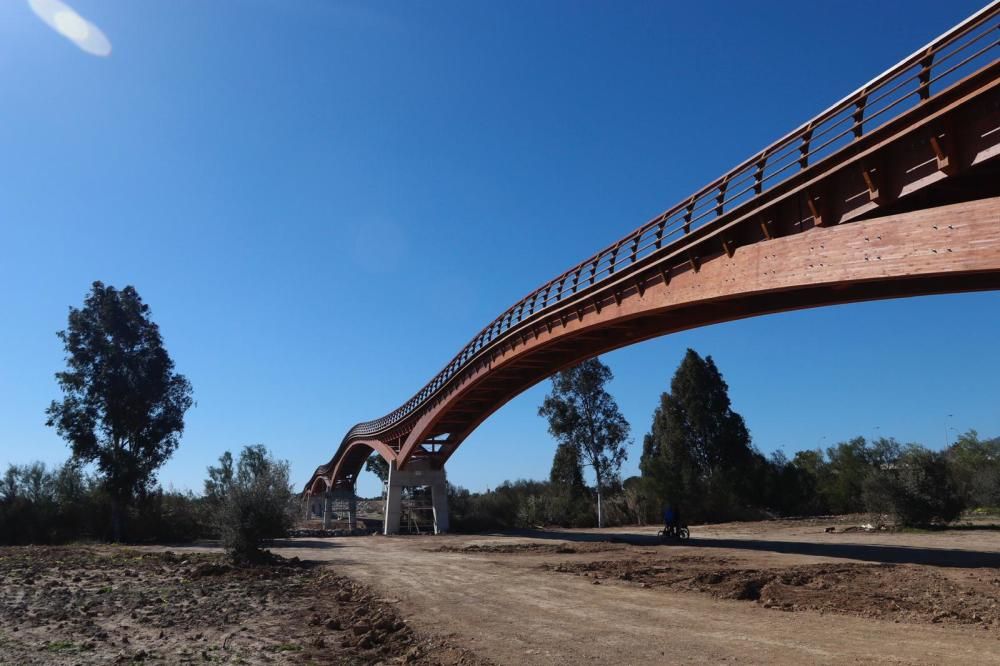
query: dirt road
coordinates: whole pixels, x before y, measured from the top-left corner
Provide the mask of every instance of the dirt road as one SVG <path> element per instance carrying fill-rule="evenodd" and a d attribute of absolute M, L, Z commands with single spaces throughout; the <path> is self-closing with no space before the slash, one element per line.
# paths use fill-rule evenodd
<path fill-rule="evenodd" d="M 651 539 L 656 529 L 551 532 L 511 536 L 367 537 L 295 540 L 276 550 L 279 554 L 331 562 L 337 572 L 368 584 L 397 603 L 402 615 L 416 628 L 441 635 L 497 663 L 629 663 L 633 664 L 706 662 L 759 663 L 1000 663 L 1000 621 L 996 601 L 1000 583 L 1000 531 L 969 531 L 922 534 L 826 533 L 824 524 L 787 522 L 726 525 L 692 529 L 692 539 L 687 545 L 663 546 Z M 782 574 L 756 595 L 726 599 L 711 586 L 719 572 L 752 570 Z M 799 576 L 797 566 L 825 575 Z M 621 566 L 639 574 L 621 576 Z M 807 599 L 802 605 L 786 599 Z"/>

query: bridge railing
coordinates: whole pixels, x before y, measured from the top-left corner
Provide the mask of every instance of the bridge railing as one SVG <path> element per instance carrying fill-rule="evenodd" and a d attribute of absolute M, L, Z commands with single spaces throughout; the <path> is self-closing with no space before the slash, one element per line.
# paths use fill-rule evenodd
<path fill-rule="evenodd" d="M 694 230 L 739 207 L 906 112 L 974 72 L 995 62 L 1000 44 L 1000 0 L 997 0 L 832 106 L 674 206 L 661 213 L 625 237 L 582 262 L 525 296 L 485 327 L 440 372 L 406 403 L 380 419 L 355 425 L 344 440 L 376 434 L 394 426 L 421 407 L 483 351 L 491 347 L 525 319 L 546 312 L 581 291 L 601 284 L 622 270 L 668 249 Z"/>

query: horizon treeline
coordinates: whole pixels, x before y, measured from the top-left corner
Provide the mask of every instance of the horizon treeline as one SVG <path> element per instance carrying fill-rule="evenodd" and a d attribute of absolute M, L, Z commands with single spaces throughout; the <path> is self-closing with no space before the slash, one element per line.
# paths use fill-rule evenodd
<path fill-rule="evenodd" d="M 602 466 L 601 517 L 605 525 L 659 523 L 665 504 L 671 504 L 686 523 L 857 513 L 869 513 L 871 522 L 921 526 L 952 523 L 965 510 L 1000 508 L 1000 437 L 984 439 L 971 429 L 941 452 L 886 437 L 869 440 L 861 436 L 826 447 L 803 449 L 789 458 L 781 450 L 765 456 L 754 447 L 742 416 L 732 410 L 725 381 L 711 357 L 688 350 L 656 409 L 641 444 L 640 475 L 621 479 L 622 444 L 627 430 L 609 439 L 610 445 L 598 451 L 573 424 L 579 420 L 568 408 L 588 404 L 588 390 L 600 397 L 601 413 L 613 423 L 620 416 L 604 386 L 611 372 L 596 359 L 589 360 L 590 375 L 571 368 L 554 389 L 565 389 L 570 378 L 572 391 L 556 390 L 540 412 L 561 427 L 552 431 L 557 440 L 549 479 L 508 481 L 485 493 L 472 493 L 458 486 L 449 485 L 451 523 L 454 530 L 477 531 L 545 526 L 590 527 L 597 525 L 598 492 L 583 481 L 585 460 Z M 88 471 L 73 457 L 54 468 L 39 462 L 8 465 L 0 480 L 0 544 L 57 543 L 83 539 L 112 540 L 114 501 L 101 470 Z M 166 490 L 154 482 L 137 493 L 124 510 L 130 541 L 185 541 L 221 535 L 208 498 L 189 491 Z M 552 398 L 559 397 L 563 404 L 556 410 Z"/>
<path fill-rule="evenodd" d="M 800 449 L 790 460 L 781 450 L 766 456 L 754 447 L 742 416 L 732 409 L 725 380 L 710 356 L 704 358 L 689 349 L 661 398 L 642 443 L 640 475 L 624 479 L 612 474 L 602 487 L 605 525 L 660 523 L 664 507 L 671 504 L 684 522 L 692 523 L 857 513 L 868 513 L 873 523 L 921 526 L 951 523 L 966 509 L 1000 507 L 1000 437 L 982 439 L 974 429 L 964 433 L 943 451 L 934 451 L 916 443 L 901 443 L 889 436 L 870 440 L 860 436 L 825 448 Z M 509 481 L 486 493 L 472 493 L 458 486 L 451 489 L 451 524 L 459 529 L 480 530 L 544 526 L 591 527 L 597 523 L 592 507 L 597 490 L 583 485 L 580 457 L 558 444 L 549 481 Z"/>
<path fill-rule="evenodd" d="M 694 497 L 677 505 L 686 524 L 866 513 L 871 523 L 913 526 L 943 525 L 957 520 L 963 511 L 1000 512 L 1000 438 L 982 439 L 974 429 L 963 434 L 944 451 L 932 451 L 918 444 L 901 444 L 892 437 L 870 441 L 860 436 L 825 448 L 797 451 L 791 460 L 781 451 L 755 459 L 746 477 L 761 485 L 741 497 L 738 492 L 729 493 L 725 507 L 717 505 L 717 497 Z M 485 492 L 475 493 L 451 484 L 449 490 L 452 528 L 464 531 L 515 529 L 549 526 L 568 527 L 595 527 L 594 491 L 586 486 L 570 492 L 553 481 L 523 480 L 507 481 Z M 615 480 L 605 487 L 604 521 L 607 526 L 655 524 L 661 522 L 665 501 L 642 475 Z"/>

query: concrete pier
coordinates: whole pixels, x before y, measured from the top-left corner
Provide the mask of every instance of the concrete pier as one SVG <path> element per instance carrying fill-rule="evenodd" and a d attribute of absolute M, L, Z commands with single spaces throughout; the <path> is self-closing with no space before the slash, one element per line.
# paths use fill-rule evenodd
<path fill-rule="evenodd" d="M 310 494 L 312 493 L 306 495 L 306 503 L 305 516 L 306 520 L 323 516 L 324 508 L 324 498 L 322 494 Z"/>
<path fill-rule="evenodd" d="M 435 469 L 427 460 L 413 460 L 402 470 L 397 469 L 395 461 L 390 463 L 384 516 L 384 535 L 395 534 L 399 532 L 402 507 L 402 490 L 407 487 L 430 487 L 433 507 L 433 528 L 435 534 L 447 533 L 449 526 L 446 472 L 443 468 Z"/>
<path fill-rule="evenodd" d="M 357 526 L 357 498 L 354 488 L 343 488 L 341 489 L 332 490 L 327 493 L 327 501 L 329 508 L 329 517 L 324 520 L 324 528 L 329 529 L 330 521 L 335 514 L 338 520 L 342 519 L 346 516 L 348 523 L 348 529 L 355 529 Z"/>

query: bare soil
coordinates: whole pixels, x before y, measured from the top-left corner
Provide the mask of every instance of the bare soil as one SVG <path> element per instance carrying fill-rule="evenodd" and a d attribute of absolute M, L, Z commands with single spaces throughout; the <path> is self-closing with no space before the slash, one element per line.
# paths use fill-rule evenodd
<path fill-rule="evenodd" d="M 474 544 L 461 546 L 445 545 L 430 551 L 433 552 L 456 553 L 511 554 L 566 554 L 606 552 L 610 550 L 624 550 L 626 546 L 616 546 L 603 543 L 562 544 L 528 543 L 492 543 L 490 544 Z"/>
<path fill-rule="evenodd" d="M 292 560 L 245 568 L 234 568 L 221 554 L 149 552 L 106 546 L 0 548 L 0 663 L 17 664 L 131 663 L 144 661 L 166 663 L 356 663 L 475 664 L 486 663 L 465 650 L 413 630 L 386 601 L 361 584 L 336 574 L 331 567 Z"/>
<path fill-rule="evenodd" d="M 976 625 L 986 629 L 1000 629 L 1000 609 L 996 601 L 1000 591 L 1000 573 L 996 570 L 944 573 L 917 565 L 834 563 L 799 565 L 766 569 L 743 568 L 733 559 L 698 556 L 667 557 L 658 554 L 640 554 L 624 559 L 542 565 L 550 570 L 591 577 L 594 583 L 613 582 L 649 588 L 705 593 L 717 598 L 755 602 L 763 607 L 795 612 L 812 611 L 840 613 L 881 620 Z"/>
<path fill-rule="evenodd" d="M 516 534 L 354 538 L 294 543 L 279 552 L 328 561 L 398 601 L 398 608 L 414 627 L 431 630 L 500 664 L 818 663 L 1000 663 L 1000 627 L 996 625 L 1000 570 L 1000 532 L 983 527 L 935 532 L 867 532 L 856 529 L 860 517 L 832 519 L 776 521 L 692 527 L 690 541 L 663 545 L 655 536 L 658 526 L 613 529 L 530 531 Z"/>
<path fill-rule="evenodd" d="M 535 531 L 513 534 L 383 537 L 292 538 L 275 544 L 274 553 L 303 561 L 250 572 L 229 569 L 214 546 L 129 549 L 89 547 L 58 549 L 0 549 L 0 663 L 88 663 L 145 659 L 171 663 L 209 660 L 254 663 L 498 663 L 502 664 L 821 663 L 1000 663 L 1000 531 L 981 525 L 937 532 L 868 532 L 856 530 L 857 518 L 693 526 L 689 542 L 663 544 L 655 537 L 656 527 Z"/>

